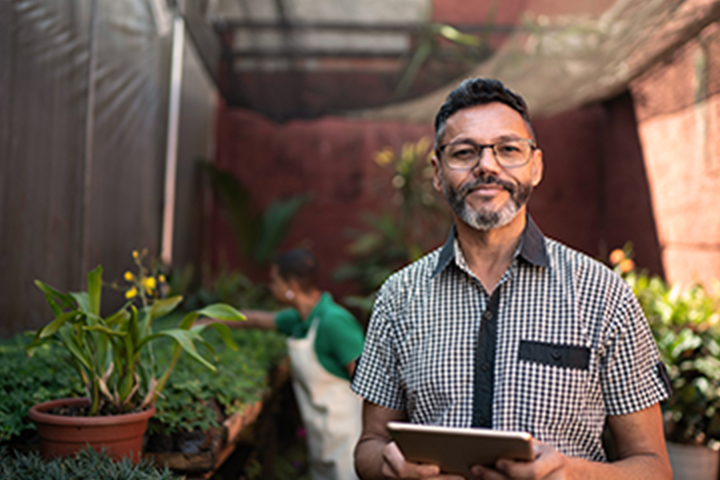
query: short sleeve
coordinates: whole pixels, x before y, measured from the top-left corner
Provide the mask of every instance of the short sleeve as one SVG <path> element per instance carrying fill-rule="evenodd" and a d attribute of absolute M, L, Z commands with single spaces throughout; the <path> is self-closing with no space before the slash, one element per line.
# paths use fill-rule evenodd
<path fill-rule="evenodd" d="M 335 362 L 343 367 L 359 357 L 362 351 L 364 343 L 364 338 L 362 329 L 356 320 L 348 313 L 340 312 L 336 314 L 335 321 L 323 321 L 321 324 L 322 328 L 318 330 L 318 337 L 317 342 L 322 341 L 322 344 L 327 346 L 330 355 L 334 358 Z"/>
<path fill-rule="evenodd" d="M 606 408 L 608 415 L 621 415 L 643 410 L 667 398 L 670 392 L 670 387 L 647 321 L 635 296 L 629 288 L 624 291 L 625 296 L 615 313 L 611 330 L 606 341 L 604 358 L 600 373 Z"/>
<path fill-rule="evenodd" d="M 275 317 L 275 326 L 279 332 L 289 336 L 292 336 L 296 326 L 302 323 L 302 318 L 296 310 L 292 309 L 286 309 L 278 312 Z"/>
<path fill-rule="evenodd" d="M 393 322 L 396 315 L 395 308 L 392 301 L 393 295 L 387 281 L 379 293 L 371 317 L 366 335 L 364 348 L 353 379 L 352 390 L 369 402 L 391 409 L 404 410 L 406 405 L 404 391 L 401 387 L 397 356 L 395 349 L 396 344 L 393 333 Z"/>

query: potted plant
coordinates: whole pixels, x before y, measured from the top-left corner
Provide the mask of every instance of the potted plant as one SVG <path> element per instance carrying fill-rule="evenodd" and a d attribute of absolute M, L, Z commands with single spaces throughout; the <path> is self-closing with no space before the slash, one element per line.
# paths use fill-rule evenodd
<path fill-rule="evenodd" d="M 96 268 L 87 275 L 87 291 L 63 293 L 38 280 L 36 284 L 45 295 L 55 317 L 36 332 L 33 340 L 26 348 L 30 356 L 44 342 L 56 342 L 63 347 L 86 389 L 87 398 L 63 399 L 38 404 L 30 409 L 29 416 L 36 424 L 41 441 L 41 451 L 47 456 L 74 454 L 88 442 L 95 448 L 106 448 L 114 458 L 127 456 L 138 462 L 148 420 L 155 412 L 154 403 L 163 390 L 178 359 L 183 351 L 210 370 L 216 369 L 196 348 L 196 344 L 202 345 L 214 356 L 213 347 L 198 334 L 207 326 L 215 328 L 228 346 L 238 349 L 227 326 L 217 323 L 201 326 L 192 326 L 199 315 L 222 320 L 243 320 L 243 314 L 226 304 L 213 304 L 186 314 L 175 328 L 153 330 L 153 321 L 173 311 L 183 301 L 181 296 L 160 298 L 158 284 L 164 278 L 152 274 L 143 266 L 141 254 L 134 250 L 133 254 L 138 270 L 137 276 L 127 271 L 125 278 L 132 286 L 126 293 L 127 302 L 116 311 L 104 316 L 101 312 L 102 266 Z M 168 364 L 158 365 L 152 353 L 152 342 L 161 338 L 170 338 L 175 344 L 172 358 Z"/>
<path fill-rule="evenodd" d="M 611 254 L 611 262 L 633 289 L 647 318 L 658 347 L 661 358 L 666 367 L 672 390 L 670 397 L 662 404 L 665 433 L 670 457 L 676 478 L 708 478 L 717 479 L 720 460 L 718 449 L 720 445 L 720 315 L 720 296 L 697 283 L 684 288 L 678 285 L 671 287 L 659 277 L 637 272 L 627 251 L 617 250 Z"/>

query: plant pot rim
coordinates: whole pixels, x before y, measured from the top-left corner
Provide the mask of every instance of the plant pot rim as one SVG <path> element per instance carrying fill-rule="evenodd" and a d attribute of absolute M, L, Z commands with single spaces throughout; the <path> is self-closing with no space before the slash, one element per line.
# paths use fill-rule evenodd
<path fill-rule="evenodd" d="M 43 402 L 32 406 L 29 411 L 29 417 L 32 421 L 55 425 L 76 425 L 80 424 L 97 426 L 114 425 L 137 422 L 139 418 L 151 418 L 156 412 L 156 408 L 154 405 L 143 411 L 112 415 L 92 416 L 74 416 L 58 415 L 46 413 L 50 409 L 63 405 L 88 405 L 90 401 L 86 398 L 64 398 Z"/>

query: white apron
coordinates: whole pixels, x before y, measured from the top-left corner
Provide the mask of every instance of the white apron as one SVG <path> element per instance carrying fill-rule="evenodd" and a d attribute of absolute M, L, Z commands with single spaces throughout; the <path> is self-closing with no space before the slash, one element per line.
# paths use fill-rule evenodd
<path fill-rule="evenodd" d="M 308 320 L 312 322 L 306 338 L 300 339 L 289 338 L 287 342 L 291 368 L 293 388 L 305 428 L 309 448 L 310 470 L 313 480 L 357 480 L 354 467 L 353 452 L 361 431 L 362 400 L 351 391 L 349 381 L 331 374 L 320 364 L 314 349 L 314 343 L 318 321 L 316 317 Z"/>

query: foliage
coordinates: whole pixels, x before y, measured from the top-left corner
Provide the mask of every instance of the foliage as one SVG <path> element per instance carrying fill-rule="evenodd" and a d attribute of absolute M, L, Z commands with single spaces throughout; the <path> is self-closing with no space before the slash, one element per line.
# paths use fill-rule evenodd
<path fill-rule="evenodd" d="M 341 265 L 334 273 L 335 280 L 352 280 L 359 286 L 362 296 L 344 298 L 346 304 L 359 307 L 367 313 L 371 308 L 376 290 L 392 272 L 422 256 L 425 252 L 441 243 L 449 227 L 449 218 L 431 184 L 433 170 L 429 161 L 431 156 L 431 140 L 423 138 L 417 142 L 404 144 L 398 153 L 389 147 L 378 152 L 375 159 L 377 164 L 393 171 L 391 183 L 394 195 L 392 204 L 379 214 L 363 213 L 362 218 L 369 228 L 366 232 L 350 232 L 355 237 L 348 250 L 354 261 Z"/>
<path fill-rule="evenodd" d="M 26 357 L 24 348 L 31 341 L 27 336 L 17 335 L 11 339 L 1 341 L 0 346 L 0 441 L 6 441 L 13 437 L 23 437 L 34 430 L 34 425 L 28 420 L 28 411 L 32 405 L 57 398 L 80 396 L 83 392 L 83 386 L 79 381 L 69 363 L 63 361 L 62 354 L 56 346 L 48 345 L 41 346 L 37 355 L 30 359 Z"/>
<path fill-rule="evenodd" d="M 274 201 L 264 210 L 258 207 L 252 200 L 249 190 L 231 173 L 219 169 L 211 162 L 203 160 L 202 165 L 211 178 L 214 189 L 224 205 L 229 219 L 234 229 L 241 252 L 260 265 L 265 265 L 274 255 L 284 239 L 295 215 L 300 208 L 312 199 L 309 195 L 296 196 L 287 199 Z"/>
<path fill-rule="evenodd" d="M 197 363 L 185 358 L 178 363 L 163 397 L 158 399 L 156 404 L 158 412 L 150 421 L 149 432 L 166 434 L 181 431 L 189 431 L 197 428 L 204 430 L 211 426 L 218 426 L 218 413 L 212 407 L 212 402 L 216 402 L 227 417 L 239 411 L 260 398 L 267 389 L 267 376 L 269 368 L 287 354 L 283 337 L 275 332 L 233 329 L 232 334 L 239 347 L 237 352 L 222 347 L 220 337 L 209 332 L 207 339 L 210 344 L 218 347 L 218 358 L 216 371 L 210 372 L 204 371 Z M 170 355 L 169 345 L 163 345 L 155 351 L 158 358 Z"/>
<path fill-rule="evenodd" d="M 0 478 L 18 480 L 166 480 L 181 479 L 166 468 L 159 470 L 149 463 L 144 461 L 137 465 L 126 458 L 116 462 L 107 456 L 88 448 L 81 451 L 75 456 L 48 460 L 41 458 L 38 453 L 30 453 L 26 454 L 12 453 L 4 447 L 0 447 Z"/>
<path fill-rule="evenodd" d="M 222 271 L 217 273 L 207 287 L 203 287 L 188 295 L 183 303 L 183 307 L 188 310 L 197 309 L 203 306 L 218 302 L 230 304 L 239 309 L 245 309 L 249 308 L 267 310 L 275 310 L 279 305 L 266 286 L 255 283 L 246 276 L 237 271 Z"/>
<path fill-rule="evenodd" d="M 421 68 L 433 58 L 446 58 L 463 61 L 469 67 L 473 67 L 485 60 L 492 54 L 489 38 L 499 4 L 498 0 L 491 2 L 485 21 L 486 27 L 477 35 L 464 34 L 450 25 L 438 23 L 431 23 L 427 25 L 419 32 L 415 42 L 415 49 L 412 56 L 409 60 L 395 89 L 394 96 L 403 97 L 408 93 Z"/>
<path fill-rule="evenodd" d="M 206 325 L 193 327 L 194 321 L 201 316 L 224 320 L 243 320 L 242 314 L 227 304 L 214 304 L 186 314 L 175 328 L 153 329 L 153 321 L 173 311 L 181 301 L 183 297 L 159 298 L 158 278 L 149 273 L 143 265 L 141 255 L 135 250 L 133 254 L 138 270 L 137 275 L 127 272 L 124 278 L 132 284 L 125 296 L 130 300 L 114 312 L 104 318 L 101 314 L 102 266 L 96 268 L 87 275 L 87 291 L 63 293 L 38 280 L 36 284 L 44 294 L 54 314 L 53 320 L 37 331 L 33 340 L 26 348 L 31 356 L 43 343 L 54 342 L 63 346 L 70 355 L 72 363 L 86 389 L 90 404 L 89 414 L 116 413 L 140 410 L 152 405 L 167 383 L 170 374 L 183 351 L 212 372 L 216 368 L 198 352 L 194 344 L 205 345 L 213 355 L 215 350 L 198 334 Z M 174 340 L 174 349 L 170 362 L 155 363 L 150 344 L 161 337 Z M 211 323 L 230 347 L 236 348 L 228 327 L 219 323 Z M 164 371 L 158 380 L 156 373 L 162 366 Z M 138 298 L 141 305 L 134 305 Z"/>
<path fill-rule="evenodd" d="M 695 284 L 685 288 L 678 285 L 671 287 L 658 276 L 650 276 L 643 272 L 638 272 L 630 261 L 631 248 L 628 244 L 624 250 L 614 250 L 611 261 L 617 273 L 621 274 L 634 291 L 647 318 L 657 344 L 662 361 L 666 365 L 673 392 L 663 405 L 666 435 L 669 440 L 680 443 L 699 444 L 720 440 L 720 329 L 720 290 L 709 291 L 700 284 Z"/>

